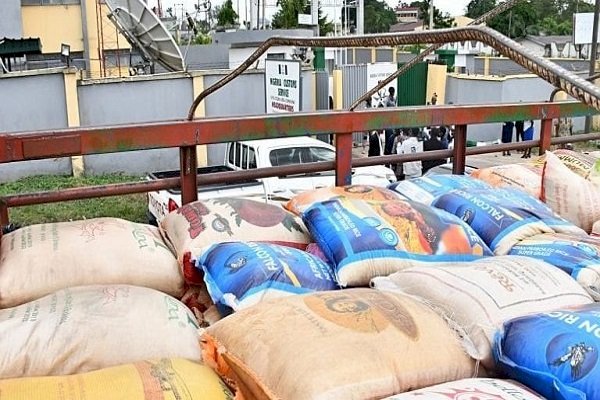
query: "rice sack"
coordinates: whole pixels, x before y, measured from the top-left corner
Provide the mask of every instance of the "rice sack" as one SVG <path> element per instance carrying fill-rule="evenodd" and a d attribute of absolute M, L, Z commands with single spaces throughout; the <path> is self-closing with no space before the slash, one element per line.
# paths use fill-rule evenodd
<path fill-rule="evenodd" d="M 474 231 L 458 218 L 441 210 L 414 202 L 399 200 L 383 202 L 371 202 L 349 199 L 337 199 L 315 204 L 303 214 L 303 219 L 313 237 L 330 261 L 335 265 L 338 282 L 341 286 L 366 286 L 374 276 L 385 276 L 405 268 L 423 263 L 435 263 L 455 261 L 468 261 L 493 254 Z"/>
<path fill-rule="evenodd" d="M 600 301 L 600 238 L 575 236 L 563 234 L 544 234 L 532 237 L 517 244 L 511 250 L 509 254 L 527 256 L 542 260 L 563 270 L 572 276 L 595 300 Z"/>
<path fill-rule="evenodd" d="M 267 299 L 324 290 L 333 290 L 338 288 L 333 272 L 330 266 L 316 257 L 306 252 L 296 249 L 270 244 L 234 242 L 214 245 L 205 251 L 201 258 L 197 262 L 197 267 L 203 271 L 207 288 L 214 302 L 221 306 L 225 306 L 235 311 L 245 308 Z M 226 314 L 228 309 L 221 312 Z"/>
<path fill-rule="evenodd" d="M 388 186 L 388 188 L 400 194 L 406 199 L 429 205 L 439 196 L 455 189 L 459 189 L 468 191 L 473 190 L 486 190 L 491 188 L 491 186 L 480 180 L 461 175 L 431 175 L 412 179 L 399 181 Z"/>
<path fill-rule="evenodd" d="M 304 192 L 295 196 L 285 204 L 285 208 L 297 215 L 299 215 L 315 203 L 342 197 L 376 201 L 395 200 L 401 198 L 398 194 L 391 190 L 381 187 L 365 185 L 347 185 L 349 186 L 338 187 L 332 186 Z"/>
<path fill-rule="evenodd" d="M 544 223 L 534 214 L 526 209 L 505 206 L 506 199 L 492 192 L 469 192 L 461 190 L 454 190 L 439 197 L 433 202 L 433 206 L 451 213 L 460 218 L 470 226 L 483 240 L 496 255 L 507 255 L 511 247 L 519 241 L 540 233 L 553 233 L 552 229 Z"/>
<path fill-rule="evenodd" d="M 600 346 L 600 304 L 594 304 L 554 311 L 515 319 L 506 323 L 503 332 L 497 335 L 495 346 L 495 356 L 500 369 L 510 377 L 517 380 L 538 392 L 543 396 L 552 399 L 565 400 L 600 399 L 600 366 L 598 362 Z"/>

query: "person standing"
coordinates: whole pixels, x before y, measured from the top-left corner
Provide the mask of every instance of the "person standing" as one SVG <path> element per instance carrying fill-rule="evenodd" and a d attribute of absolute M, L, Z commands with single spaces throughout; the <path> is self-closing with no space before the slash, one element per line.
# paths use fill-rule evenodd
<path fill-rule="evenodd" d="M 431 105 L 435 105 L 437 104 L 438 96 L 436 92 L 434 92 L 432 96 L 431 101 L 430 100 Z"/>
<path fill-rule="evenodd" d="M 395 88 L 392 86 L 391 85 L 388 89 L 388 97 L 387 95 L 385 106 L 388 107 L 396 107 L 397 105 L 397 100 L 395 96 Z"/>
<path fill-rule="evenodd" d="M 412 128 L 410 131 L 410 136 L 399 145 L 397 151 L 398 154 L 414 154 L 419 152 L 423 152 L 423 142 L 418 140 L 419 128 Z M 403 163 L 403 171 L 405 179 L 416 178 L 422 176 L 422 165 L 421 161 L 411 161 Z"/>
<path fill-rule="evenodd" d="M 393 153 L 393 145 L 396 134 L 395 130 L 391 128 L 387 128 L 385 131 L 385 140 L 384 155 L 389 155 Z M 395 94 L 395 88 L 391 86 L 388 89 L 388 95 L 386 99 L 385 106 L 388 107 L 395 107 L 397 106 Z"/>
<path fill-rule="evenodd" d="M 369 144 L 368 157 L 379 156 L 381 156 L 383 147 L 381 142 L 381 138 L 379 133 L 376 129 L 370 133 L 369 138 Z"/>
<path fill-rule="evenodd" d="M 512 143 L 514 124 L 512 121 L 505 121 L 502 127 L 502 135 L 501 139 L 502 143 Z M 509 156 L 511 155 L 510 151 L 503 151 L 503 156 Z"/>
<path fill-rule="evenodd" d="M 530 121 L 530 126 L 524 131 L 523 136 L 523 141 L 528 141 L 533 140 L 534 133 L 535 133 L 534 129 L 534 125 L 533 121 Z M 531 147 L 527 148 L 527 150 L 526 148 L 522 157 L 523 158 L 531 158 Z"/>
<path fill-rule="evenodd" d="M 423 143 L 423 148 L 424 152 L 438 150 L 442 150 L 446 149 L 441 141 L 443 134 L 439 128 L 432 128 L 431 133 L 431 137 Z M 427 171 L 439 165 L 443 165 L 446 160 L 444 159 L 440 159 L 438 160 L 426 160 L 422 161 L 422 172 L 423 176 Z"/>
<path fill-rule="evenodd" d="M 525 125 L 524 121 L 516 121 L 515 124 L 515 131 L 516 135 L 515 140 L 516 142 L 523 141 L 524 125 Z"/>

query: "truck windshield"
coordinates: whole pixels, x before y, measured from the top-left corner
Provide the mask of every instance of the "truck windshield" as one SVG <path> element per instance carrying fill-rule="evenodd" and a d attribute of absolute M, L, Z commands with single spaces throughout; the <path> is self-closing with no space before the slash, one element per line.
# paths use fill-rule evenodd
<path fill-rule="evenodd" d="M 294 164 L 309 163 L 325 161 L 333 161 L 335 158 L 335 152 L 331 149 L 320 147 L 293 147 L 291 148 L 284 148 L 272 150 L 269 154 L 270 162 L 272 166 L 282 166 Z"/>

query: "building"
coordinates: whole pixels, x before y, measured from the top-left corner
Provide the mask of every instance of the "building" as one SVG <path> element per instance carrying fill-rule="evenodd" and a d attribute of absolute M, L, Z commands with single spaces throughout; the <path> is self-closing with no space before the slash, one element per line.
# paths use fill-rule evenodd
<path fill-rule="evenodd" d="M 579 49 L 572 43 L 572 36 L 568 35 L 560 36 L 553 35 L 549 36 L 541 36 L 527 35 L 526 37 L 520 40 L 520 44 L 538 56 L 547 57 L 553 57 L 576 58 L 579 56 Z"/>
<path fill-rule="evenodd" d="M 0 38 L 16 39 L 27 38 L 39 38 L 41 45 L 41 52 L 20 57 L 13 69 L 21 70 L 47 68 L 65 65 L 65 59 L 61 57 L 61 49 L 68 48 L 70 52 L 69 63 L 85 71 L 87 77 L 104 77 L 130 75 L 128 70 L 131 47 L 125 38 L 119 34 L 115 26 L 108 18 L 109 11 L 104 0 L 2 0 L 2 11 L 0 15 Z"/>
<path fill-rule="evenodd" d="M 399 3 L 395 10 L 397 22 L 402 23 L 411 23 L 419 21 L 421 16 L 418 7 L 409 7 L 404 3 Z"/>
<path fill-rule="evenodd" d="M 275 36 L 298 37 L 310 37 L 314 36 L 314 31 L 310 29 L 291 29 L 289 30 L 243 30 L 231 32 L 216 32 L 212 35 L 213 45 L 229 46 L 229 68 L 232 69 L 236 68 L 240 65 L 265 41 L 271 37 Z M 264 60 L 267 58 L 291 59 L 297 54 L 299 50 L 293 46 L 272 46 L 266 53 L 261 56 L 256 65 L 256 68 L 264 68 Z"/>

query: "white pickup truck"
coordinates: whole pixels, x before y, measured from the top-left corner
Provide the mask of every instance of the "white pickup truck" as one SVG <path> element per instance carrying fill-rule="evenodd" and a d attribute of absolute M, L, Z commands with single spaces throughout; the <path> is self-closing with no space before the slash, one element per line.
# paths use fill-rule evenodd
<path fill-rule="evenodd" d="M 326 161 L 333 161 L 335 157 L 335 147 L 311 137 L 293 137 L 228 143 L 223 166 L 198 168 L 198 174 L 214 172 L 251 169 Z M 198 197 L 201 200 L 224 197 L 255 197 L 266 200 L 279 199 L 287 199 L 302 191 L 335 185 L 335 175 L 333 171 L 328 172 L 292 175 L 281 177 L 264 178 L 241 183 L 210 185 L 199 188 Z M 148 222 L 155 224 L 161 221 L 167 214 L 181 205 L 180 190 L 163 190 L 148 193 Z M 393 170 L 383 166 L 358 167 L 352 170 L 352 183 L 385 186 L 397 180 Z M 148 176 L 148 180 L 179 176 L 179 171 L 154 172 Z"/>

